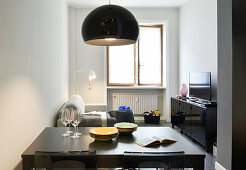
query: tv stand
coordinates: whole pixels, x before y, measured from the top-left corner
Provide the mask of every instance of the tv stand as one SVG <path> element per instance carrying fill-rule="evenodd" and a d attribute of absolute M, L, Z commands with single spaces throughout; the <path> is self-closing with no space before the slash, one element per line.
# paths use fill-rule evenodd
<path fill-rule="evenodd" d="M 205 147 L 208 152 L 212 149 L 213 145 L 216 140 L 217 134 L 217 104 L 213 102 L 209 104 L 201 104 L 193 102 L 188 99 L 179 99 L 175 97 L 171 98 L 171 121 L 173 129 L 175 125 L 177 127 L 181 130 L 181 133 L 184 133 Z"/>

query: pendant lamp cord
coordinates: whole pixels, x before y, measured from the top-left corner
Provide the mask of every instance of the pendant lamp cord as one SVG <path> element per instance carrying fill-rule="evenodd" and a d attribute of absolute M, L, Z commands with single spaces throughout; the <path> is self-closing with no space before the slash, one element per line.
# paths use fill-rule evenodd
<path fill-rule="evenodd" d="M 111 5 L 111 0 L 109 0 L 109 5 Z"/>

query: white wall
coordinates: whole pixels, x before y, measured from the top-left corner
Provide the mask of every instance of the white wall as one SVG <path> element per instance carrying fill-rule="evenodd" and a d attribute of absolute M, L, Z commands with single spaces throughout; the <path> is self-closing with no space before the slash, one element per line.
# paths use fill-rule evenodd
<path fill-rule="evenodd" d="M 212 76 L 212 100 L 216 100 L 217 96 L 217 0 L 192 0 L 180 9 L 180 37 L 179 70 L 180 80 L 179 78 L 179 83 L 189 83 L 189 72 L 211 72 Z"/>
<path fill-rule="evenodd" d="M 86 45 L 83 41 L 81 35 L 81 26 L 84 18 L 92 9 L 69 8 L 70 13 L 69 17 L 70 23 L 73 23 L 73 25 L 70 24 L 70 51 L 70 72 L 71 77 L 74 71 L 74 68 L 81 68 L 81 69 L 90 67 L 95 69 L 97 75 L 97 79 L 93 83 L 91 91 L 88 88 L 88 78 L 87 74 L 78 74 L 80 77 L 79 83 L 80 93 L 84 100 L 86 104 L 106 104 L 107 99 L 106 78 L 106 61 L 105 48 Z M 178 91 L 178 58 L 179 44 L 178 46 L 179 34 L 178 30 L 179 24 L 179 9 L 151 8 L 129 8 L 139 22 L 149 22 L 160 23 L 164 22 L 168 23 L 167 37 L 168 41 L 166 70 L 167 76 L 167 85 L 166 91 L 164 90 L 163 96 L 166 96 L 168 100 L 165 100 L 164 106 L 170 106 L 170 97 L 176 95 Z M 70 79 L 70 95 L 75 93 L 74 85 L 74 81 Z M 167 107 L 165 112 L 170 113 L 170 107 Z M 72 26 L 76 24 L 76 27 Z"/>
<path fill-rule="evenodd" d="M 67 6 L 64 0 L 1 0 L 0 3 L 0 93 L 0 123 L 1 129 L 0 152 L 0 169 L 7 170 L 20 168 L 21 155 L 25 150 L 46 126 L 50 126 L 54 125 L 54 119 L 59 108 L 67 98 L 68 94 L 68 78 L 67 17 Z"/>
<path fill-rule="evenodd" d="M 86 105 L 87 104 L 106 104 L 107 99 L 106 98 L 106 73 L 105 66 L 106 58 L 104 54 L 104 47 L 94 46 L 85 44 L 82 38 L 81 31 L 82 22 L 87 15 L 92 9 L 81 9 L 69 8 L 69 38 L 70 44 L 69 51 L 70 70 L 69 68 L 70 76 L 69 89 L 70 96 L 77 93 L 75 88 L 74 77 L 74 71 L 89 69 L 94 69 L 96 75 L 96 79 L 92 81 L 92 85 L 90 90 L 88 84 L 88 77 L 89 71 L 77 73 L 77 78 L 79 93 L 82 97 Z"/>

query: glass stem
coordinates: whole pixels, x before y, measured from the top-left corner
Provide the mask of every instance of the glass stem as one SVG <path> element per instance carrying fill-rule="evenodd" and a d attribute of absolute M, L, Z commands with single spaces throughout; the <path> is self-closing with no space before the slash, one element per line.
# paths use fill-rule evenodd
<path fill-rule="evenodd" d="M 77 130 L 76 136 L 80 136 L 78 134 L 78 124 L 76 127 L 76 132 Z"/>
<path fill-rule="evenodd" d="M 74 126 L 74 132 L 75 136 L 77 136 L 76 133 L 76 126 Z"/>

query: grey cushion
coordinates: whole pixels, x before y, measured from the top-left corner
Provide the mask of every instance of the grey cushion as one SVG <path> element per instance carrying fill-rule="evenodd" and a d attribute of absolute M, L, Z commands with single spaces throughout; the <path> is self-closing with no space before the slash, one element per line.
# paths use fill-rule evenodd
<path fill-rule="evenodd" d="M 106 112 L 107 108 L 107 105 L 85 105 L 85 111 L 86 113 L 94 111 L 99 111 Z"/>
<path fill-rule="evenodd" d="M 79 127 L 102 127 L 102 125 L 101 116 L 99 115 L 90 115 L 84 114 L 81 123 L 80 122 Z M 109 114 L 107 112 L 107 126 L 109 127 L 113 127 L 116 122 L 116 119 L 115 118 L 111 118 Z M 59 118 L 57 121 L 57 127 L 64 127 L 64 125 Z"/>

